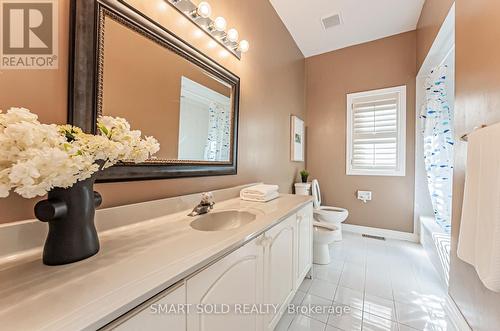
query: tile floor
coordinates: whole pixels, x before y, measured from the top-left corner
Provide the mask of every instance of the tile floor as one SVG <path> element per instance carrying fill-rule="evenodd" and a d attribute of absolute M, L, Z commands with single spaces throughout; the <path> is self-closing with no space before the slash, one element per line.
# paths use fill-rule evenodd
<path fill-rule="evenodd" d="M 304 330 L 320 331 L 357 330 L 371 331 L 386 330 L 412 331 L 417 330 L 447 331 L 456 330 L 448 317 L 449 307 L 446 302 L 446 291 L 421 245 L 413 243 L 393 240 L 382 241 L 374 239 L 364 238 L 359 235 L 346 233 L 342 242 L 335 243 L 330 246 L 332 262 L 326 266 L 314 265 L 314 280 L 305 279 L 292 303 L 296 305 L 327 306 L 350 309 L 348 313 L 340 314 L 316 313 L 308 311 L 301 313 L 284 315 L 276 328 L 280 331 L 289 330 L 297 331 Z"/>

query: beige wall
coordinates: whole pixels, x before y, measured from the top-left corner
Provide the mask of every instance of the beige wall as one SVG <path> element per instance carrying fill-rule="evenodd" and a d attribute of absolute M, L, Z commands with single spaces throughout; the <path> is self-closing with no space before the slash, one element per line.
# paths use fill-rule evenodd
<path fill-rule="evenodd" d="M 423 7 L 422 12 L 417 25 L 417 71 L 421 66 L 426 57 L 439 30 L 451 7 L 455 0 L 426 0 Z"/>
<path fill-rule="evenodd" d="M 459 233 L 465 175 L 466 153 L 467 144 L 460 141 L 459 136 L 482 124 L 492 124 L 500 121 L 500 46 L 495 41 L 500 39 L 500 3 L 496 0 L 456 0 L 456 51 L 455 132 L 456 136 L 453 193 L 452 232 L 451 266 L 450 275 L 450 294 L 474 331 L 486 331 L 497 330 L 500 325 L 500 294 L 489 291 L 482 284 L 473 268 L 459 259 L 456 254 Z M 427 0 L 420 18 L 417 33 L 417 52 L 420 64 L 424 59 L 453 1 Z"/>
<path fill-rule="evenodd" d="M 348 208 L 350 215 L 346 223 L 407 232 L 413 232 L 414 168 L 414 139 L 416 57 L 416 32 L 412 31 L 371 42 L 346 48 L 306 59 L 307 117 L 308 124 L 307 145 L 307 165 L 312 177 L 319 179 L 324 204 Z M 407 128 L 406 177 L 346 176 L 346 94 L 350 93 L 396 86 L 407 85 Z M 369 190 L 373 192 L 373 200 L 366 204 L 356 199 L 356 190 Z"/>
<path fill-rule="evenodd" d="M 500 2 L 496 0 L 458 0 L 456 4 L 456 90 L 455 113 L 455 132 L 457 136 L 469 131 L 482 124 L 493 124 L 500 121 L 500 46 L 497 41 L 500 40 Z M 450 291 L 451 295 L 467 319 L 474 331 L 482 331 L 498 330 L 500 326 L 500 294 L 489 291 L 482 284 L 473 268 L 456 257 L 457 243 L 460 225 L 460 219 L 463 195 L 466 155 L 466 143 L 459 142 L 456 146 L 453 191 L 452 246 L 450 281 Z"/>
<path fill-rule="evenodd" d="M 209 39 L 167 5 L 164 11 L 160 10 L 163 0 L 131 1 L 179 36 L 184 38 L 241 77 L 241 89 L 238 174 L 233 176 L 210 177 L 99 184 L 96 189 L 102 193 L 105 207 L 227 187 L 259 180 L 279 184 L 281 192 L 289 192 L 303 164 L 290 162 L 289 141 L 290 113 L 305 117 L 304 59 L 301 53 L 268 0 L 241 1 L 237 0 L 212 1 L 213 13 L 227 17 L 230 24 L 238 28 L 242 37 L 249 40 L 252 49 L 239 61 L 232 56 L 221 54 L 221 47 L 210 48 Z M 69 10 L 69 0 L 59 0 L 60 14 L 60 70 L 4 71 L 0 73 L 0 109 L 6 109 L 11 106 L 24 106 L 39 114 L 43 122 L 66 123 L 67 53 Z M 14 196 L 0 200 L 0 223 L 33 217 L 32 210 L 34 201 L 28 201 Z"/>

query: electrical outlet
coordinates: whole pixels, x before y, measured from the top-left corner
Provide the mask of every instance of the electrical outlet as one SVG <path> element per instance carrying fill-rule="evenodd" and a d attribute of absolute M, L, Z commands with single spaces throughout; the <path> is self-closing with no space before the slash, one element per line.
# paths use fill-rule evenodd
<path fill-rule="evenodd" d="M 372 200 L 372 192 L 370 191 L 357 191 L 357 199 L 363 201 L 365 203 Z"/>

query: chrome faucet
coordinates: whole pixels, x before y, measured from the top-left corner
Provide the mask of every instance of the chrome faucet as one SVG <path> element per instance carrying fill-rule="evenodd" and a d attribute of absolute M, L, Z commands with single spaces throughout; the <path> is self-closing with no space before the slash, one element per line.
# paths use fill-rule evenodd
<path fill-rule="evenodd" d="M 202 194 L 200 203 L 198 204 L 188 216 L 196 216 L 208 213 L 209 211 L 213 209 L 213 207 L 215 204 L 213 194 L 210 192 L 204 192 Z"/>

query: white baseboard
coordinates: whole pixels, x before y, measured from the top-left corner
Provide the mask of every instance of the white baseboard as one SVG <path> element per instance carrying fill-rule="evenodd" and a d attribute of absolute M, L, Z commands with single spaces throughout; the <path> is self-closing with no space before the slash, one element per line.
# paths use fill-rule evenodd
<path fill-rule="evenodd" d="M 365 234 L 384 237 L 390 239 L 402 240 L 414 242 L 420 242 L 418 234 L 397 231 L 377 228 L 368 227 L 356 225 L 348 224 L 342 224 L 342 229 L 348 232 L 360 234 Z"/>

